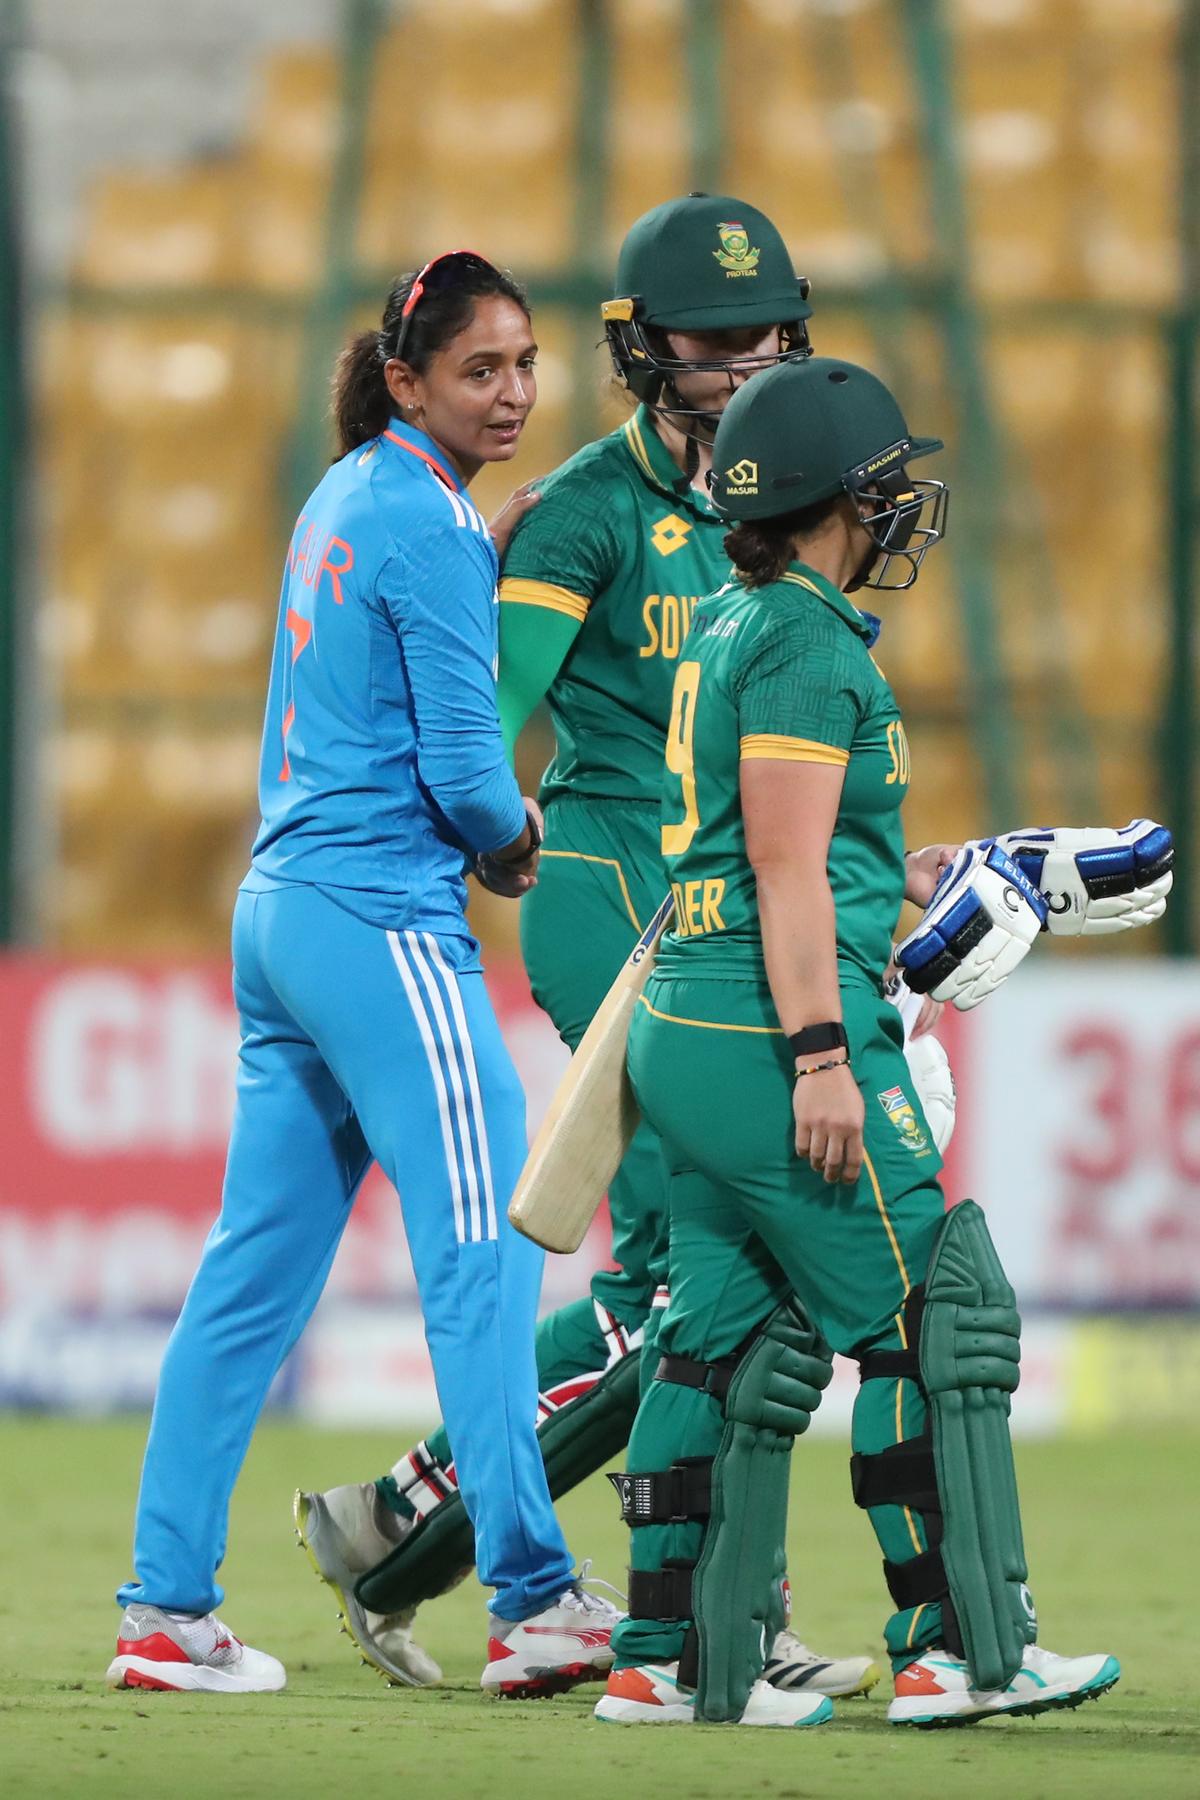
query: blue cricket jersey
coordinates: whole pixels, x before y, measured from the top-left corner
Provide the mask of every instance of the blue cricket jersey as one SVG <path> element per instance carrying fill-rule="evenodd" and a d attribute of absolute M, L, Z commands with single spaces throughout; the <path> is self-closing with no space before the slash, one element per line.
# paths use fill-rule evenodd
<path fill-rule="evenodd" d="M 498 561 L 487 526 L 433 439 L 393 418 L 385 433 L 333 464 L 303 508 L 287 552 L 265 720 L 259 784 L 262 821 L 253 850 L 253 871 L 264 878 L 315 885 L 372 925 L 463 935 L 466 898 L 463 854 L 493 850 L 516 839 L 526 823 L 522 798 L 504 754 L 496 702 Z"/>

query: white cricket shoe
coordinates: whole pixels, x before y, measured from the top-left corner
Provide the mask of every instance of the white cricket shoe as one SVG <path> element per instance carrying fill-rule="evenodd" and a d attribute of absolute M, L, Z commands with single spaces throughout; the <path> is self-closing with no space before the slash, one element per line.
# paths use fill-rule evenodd
<path fill-rule="evenodd" d="M 580 1575 L 552 1605 L 524 1621 L 506 1621 L 492 1614 L 487 1663 L 481 1677 L 480 1687 L 503 1698 L 536 1698 L 564 1691 L 584 1681 L 606 1677 L 613 1665 L 611 1633 L 625 1616 L 607 1601 L 584 1590 L 589 1564 L 584 1564 Z"/>
<path fill-rule="evenodd" d="M 762 1677 L 775 1688 L 788 1693 L 802 1692 L 838 1698 L 866 1695 L 881 1679 L 881 1668 L 868 1657 L 834 1659 L 820 1656 L 809 1649 L 787 1628 L 777 1634 Z"/>
<path fill-rule="evenodd" d="M 677 1661 L 669 1664 L 644 1664 L 611 1672 L 605 1693 L 594 1709 L 594 1716 L 603 1722 L 627 1724 L 686 1724 L 695 1722 L 695 1691 L 679 1685 Z M 797 1727 L 823 1724 L 834 1715 L 830 1698 L 812 1693 L 781 1691 L 760 1678 L 754 1685 L 738 1724 L 748 1726 Z"/>
<path fill-rule="evenodd" d="M 338 1486 L 322 1493 L 297 1492 L 292 1505 L 297 1537 L 317 1574 L 336 1594 L 343 1631 L 358 1648 L 362 1661 L 383 1676 L 391 1685 L 430 1686 L 441 1680 L 442 1669 L 411 1636 L 416 1607 L 392 1614 L 371 1613 L 354 1597 L 355 1580 L 384 1559 L 409 1532 L 413 1524 L 388 1508 L 373 1482 Z"/>
<path fill-rule="evenodd" d="M 203 1691 L 223 1693 L 272 1692 L 286 1687 L 286 1668 L 272 1656 L 244 1645 L 212 1613 L 193 1618 L 177 1618 L 154 1606 L 137 1603 L 126 1608 L 119 1629 L 116 1656 L 107 1668 L 106 1679 L 108 1687 L 185 1692 Z"/>
<path fill-rule="evenodd" d="M 1068 1659 L 1033 1645 L 1025 1647 L 1022 1667 L 1003 1690 L 977 1690 L 971 1687 L 966 1662 L 941 1649 L 927 1651 L 895 1675 L 895 1696 L 888 1708 L 888 1721 L 895 1725 L 946 1726 L 971 1723 L 992 1716 L 1031 1716 L 1053 1708 L 1073 1708 L 1085 1700 L 1098 1698 L 1118 1681 L 1121 1671 L 1116 1659 L 1104 1654 Z"/>

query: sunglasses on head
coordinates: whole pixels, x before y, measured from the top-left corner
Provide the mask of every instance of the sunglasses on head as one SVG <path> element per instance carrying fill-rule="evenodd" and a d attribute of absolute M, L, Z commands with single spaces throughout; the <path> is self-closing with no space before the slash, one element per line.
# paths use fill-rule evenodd
<path fill-rule="evenodd" d="M 403 305 L 395 344 L 388 359 L 403 360 L 404 348 L 416 308 L 424 296 L 456 286 L 468 270 L 496 274 L 495 266 L 476 253 L 466 250 L 456 250 L 441 254 L 427 262 L 414 279 L 411 289 Z"/>

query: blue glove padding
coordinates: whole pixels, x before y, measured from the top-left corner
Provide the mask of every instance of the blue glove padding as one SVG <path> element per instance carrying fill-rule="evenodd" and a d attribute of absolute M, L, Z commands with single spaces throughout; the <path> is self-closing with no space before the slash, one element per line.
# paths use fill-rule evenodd
<path fill-rule="evenodd" d="M 964 845 L 953 865 L 944 873 L 918 926 L 897 947 L 896 960 L 910 989 L 953 1004 L 959 1010 L 969 1010 L 994 991 L 1023 958 L 1047 921 L 1047 903 L 1037 887 L 997 843 Z"/>
<path fill-rule="evenodd" d="M 990 840 L 1007 852 L 1048 900 L 1047 930 L 1056 935 L 1093 935 L 1118 933 L 1153 921 L 1162 915 L 1172 883 L 1173 839 L 1169 830 L 1151 820 L 1137 819 L 1124 828 L 1063 828 L 1014 831 Z"/>

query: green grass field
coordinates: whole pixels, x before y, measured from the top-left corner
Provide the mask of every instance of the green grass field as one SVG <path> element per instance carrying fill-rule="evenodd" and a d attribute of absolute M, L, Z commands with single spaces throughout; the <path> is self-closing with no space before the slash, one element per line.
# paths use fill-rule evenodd
<path fill-rule="evenodd" d="M 842 1704 L 832 1725 L 808 1732 L 747 1732 L 729 1728 L 622 1729 L 593 1722 L 593 1688 L 538 1705 L 487 1702 L 476 1688 L 486 1636 L 481 1590 L 467 1583 L 422 1615 L 422 1638 L 446 1668 L 446 1685 L 434 1691 L 391 1690 L 358 1663 L 291 1532 L 290 1497 L 296 1483 L 319 1488 L 386 1468 L 399 1445 L 376 1434 L 324 1433 L 273 1423 L 259 1431 L 235 1502 L 224 1614 L 234 1631 L 286 1660 L 291 1684 L 283 1695 L 237 1698 L 106 1693 L 102 1683 L 118 1620 L 110 1592 L 128 1570 L 130 1523 L 144 1425 L 0 1418 L 5 1500 L 0 1752 L 3 1793 L 14 1796 L 219 1796 L 221 1800 L 390 1793 L 537 1800 L 545 1796 L 754 1796 L 910 1800 L 966 1794 L 973 1800 L 1136 1800 L 1198 1793 L 1195 1482 L 1200 1440 L 1154 1438 L 1019 1445 L 1028 1544 L 1046 1643 L 1062 1650 L 1112 1650 L 1125 1671 L 1114 1693 L 1071 1714 L 934 1733 L 889 1729 L 880 1697 Z M 799 1626 L 814 1645 L 839 1652 L 877 1650 L 883 1591 L 870 1529 L 850 1503 L 843 1445 L 816 1440 L 798 1447 L 793 1488 L 792 1568 Z M 597 1478 L 561 1508 L 576 1555 L 595 1557 L 597 1572 L 620 1581 L 626 1550 L 609 1489 Z"/>

